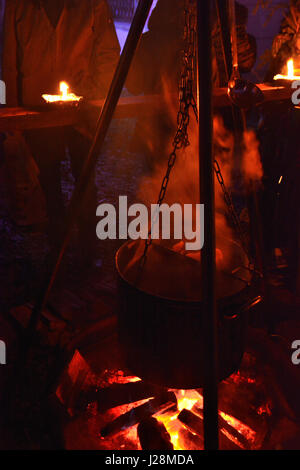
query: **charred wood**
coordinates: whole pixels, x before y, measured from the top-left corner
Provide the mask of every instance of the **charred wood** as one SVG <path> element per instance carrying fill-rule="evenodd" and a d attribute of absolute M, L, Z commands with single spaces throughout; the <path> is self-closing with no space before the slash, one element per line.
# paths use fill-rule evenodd
<path fill-rule="evenodd" d="M 149 417 L 142 420 L 137 429 L 138 435 L 142 449 L 145 450 L 172 450 L 174 449 L 170 439 L 171 438 L 168 432 L 163 423 L 161 423 L 153 417 Z"/>
<path fill-rule="evenodd" d="M 176 411 L 177 405 L 177 400 L 175 394 L 172 392 L 167 392 L 162 394 L 158 397 L 150 400 L 146 403 L 142 405 L 136 407 L 132 409 L 128 412 L 120 416 L 105 426 L 100 432 L 101 436 L 105 437 L 120 432 L 120 431 L 135 425 L 140 422 L 144 419 L 151 416 L 156 413 L 165 411 L 167 409 L 171 409 L 173 406 Z"/>
<path fill-rule="evenodd" d="M 106 411 L 117 406 L 136 402 L 145 399 L 150 398 L 157 395 L 157 388 L 140 380 L 139 382 L 132 382 L 124 384 L 114 384 L 108 387 L 99 389 L 93 389 L 85 393 L 82 401 L 84 400 L 86 405 L 92 402 L 97 402 L 99 411 L 102 412 Z"/>
<path fill-rule="evenodd" d="M 240 443 L 244 449 L 250 450 L 251 447 L 250 447 L 249 443 L 246 438 L 233 427 L 229 424 L 228 424 L 226 420 L 219 415 L 219 426 L 220 430 L 224 430 L 225 432 L 230 434 L 235 440 L 236 441 Z M 192 411 L 202 419 L 203 419 L 203 411 L 195 405 L 192 410 Z"/>
<path fill-rule="evenodd" d="M 200 438 L 203 434 L 203 419 L 195 414 L 191 411 L 185 409 L 181 411 L 178 417 L 179 421 L 186 426 L 189 431 L 195 434 Z M 232 429 L 229 425 L 230 433 L 226 428 L 225 433 L 221 432 L 219 433 L 220 443 L 220 449 L 225 450 L 241 450 L 243 447 L 235 443 L 236 439 L 232 436 L 231 431 Z M 220 424 L 220 428 L 222 427 Z"/>

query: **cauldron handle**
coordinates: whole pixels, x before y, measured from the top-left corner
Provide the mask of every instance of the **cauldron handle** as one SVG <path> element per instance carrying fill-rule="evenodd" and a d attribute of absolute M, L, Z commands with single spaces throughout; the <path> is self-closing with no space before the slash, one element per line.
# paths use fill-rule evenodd
<path fill-rule="evenodd" d="M 262 297 L 260 296 L 258 296 L 256 297 L 242 306 L 238 313 L 234 313 L 233 315 L 226 313 L 223 314 L 223 318 L 229 321 L 231 321 L 235 319 L 240 315 L 249 311 L 250 310 L 262 301 Z"/>

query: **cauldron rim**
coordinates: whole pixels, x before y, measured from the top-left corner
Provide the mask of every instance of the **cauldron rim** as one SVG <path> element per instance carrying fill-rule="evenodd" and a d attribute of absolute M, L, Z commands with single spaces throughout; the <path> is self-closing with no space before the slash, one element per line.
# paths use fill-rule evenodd
<path fill-rule="evenodd" d="M 127 240 L 117 251 L 115 257 L 115 263 L 118 274 L 123 281 L 134 289 L 150 297 L 154 297 L 160 300 L 168 302 L 175 302 L 179 304 L 189 304 L 202 305 L 202 299 L 197 300 L 193 300 L 186 298 L 174 298 L 151 292 L 140 287 L 130 280 L 124 275 L 120 266 L 120 255 L 126 246 L 133 243 L 143 243 L 143 240 Z M 249 274 L 248 285 L 240 281 L 242 287 L 233 294 L 224 296 L 225 295 L 217 297 L 217 303 L 230 303 L 238 295 L 242 294 L 249 286 L 251 278 L 250 271 Z M 242 254 L 242 249 L 239 244 L 235 241 L 231 239 L 226 239 L 238 247 L 238 248 Z M 196 263 L 199 265 L 201 264 L 193 258 L 188 258 L 188 263 Z M 219 270 L 225 275 L 228 275 L 228 272 Z M 173 252 L 175 255 L 182 256 L 180 253 Z M 154 244 L 158 247 L 160 247 L 160 244 Z M 184 257 L 185 259 L 188 257 Z"/>

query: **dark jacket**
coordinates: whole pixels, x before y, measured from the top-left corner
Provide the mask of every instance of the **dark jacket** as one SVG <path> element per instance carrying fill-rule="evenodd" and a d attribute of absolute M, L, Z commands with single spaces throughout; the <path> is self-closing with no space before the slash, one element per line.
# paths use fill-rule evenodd
<path fill-rule="evenodd" d="M 159 0 L 156 7 L 153 11 L 149 21 L 149 31 L 143 35 L 127 81 L 127 87 L 133 94 L 146 93 L 161 93 L 164 78 L 171 79 L 174 85 L 178 83 L 181 65 L 181 52 L 183 48 L 184 8 L 184 0 Z M 239 65 L 242 72 L 250 71 L 256 61 L 256 44 L 255 39 L 249 36 L 246 31 L 248 16 L 247 8 L 236 2 Z M 214 20 L 212 35 L 213 43 L 213 62 L 214 86 L 226 86 L 226 79 L 223 69 L 220 65 L 224 62 L 221 47 L 221 34 L 216 20 Z"/>

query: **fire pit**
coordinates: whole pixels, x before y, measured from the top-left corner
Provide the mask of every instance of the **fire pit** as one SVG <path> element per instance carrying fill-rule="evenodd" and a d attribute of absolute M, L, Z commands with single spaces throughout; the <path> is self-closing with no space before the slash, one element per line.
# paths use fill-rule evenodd
<path fill-rule="evenodd" d="M 202 389 L 189 390 L 171 389 L 154 386 L 134 376 L 130 376 L 126 370 L 112 367 L 111 362 L 113 338 L 109 339 L 95 356 L 95 363 L 99 363 L 99 352 L 106 365 L 102 371 L 96 373 L 90 357 L 85 355 L 86 361 L 80 353 L 76 352 L 68 368 L 66 382 L 73 384 L 72 390 L 65 394 L 71 397 L 71 402 L 65 403 L 73 417 L 64 431 L 67 449 L 140 450 L 200 450 L 204 449 L 203 438 L 203 404 Z M 251 353 L 246 352 L 240 371 L 220 384 L 221 392 L 219 410 L 220 436 L 220 448 L 224 450 L 238 450 L 261 449 L 269 438 L 270 425 L 274 425 L 272 414 L 274 405 L 265 382 L 265 378 L 256 363 L 256 359 Z M 57 392 L 60 398 L 66 383 L 62 383 Z M 79 387 L 79 393 L 73 392 Z"/>

